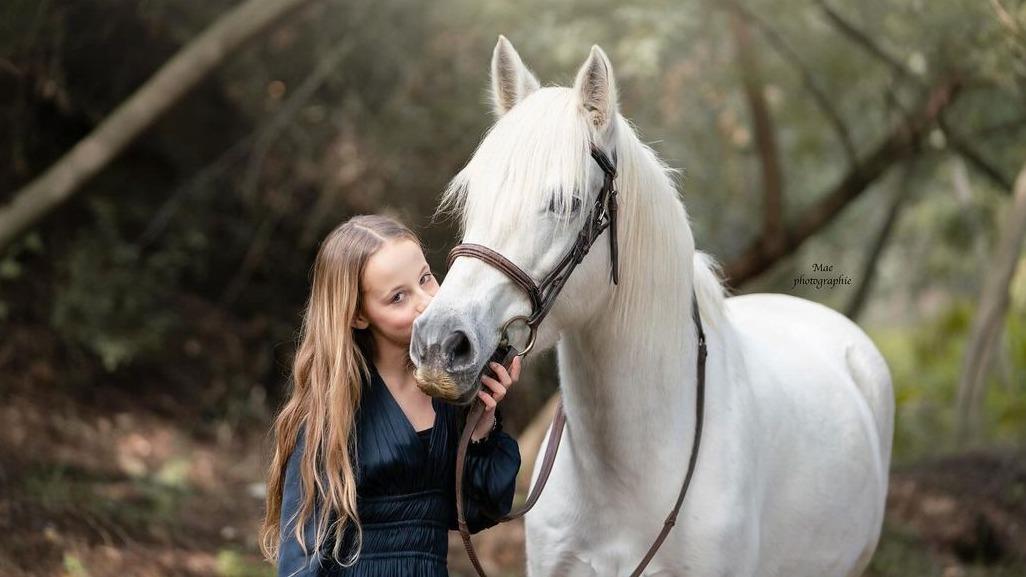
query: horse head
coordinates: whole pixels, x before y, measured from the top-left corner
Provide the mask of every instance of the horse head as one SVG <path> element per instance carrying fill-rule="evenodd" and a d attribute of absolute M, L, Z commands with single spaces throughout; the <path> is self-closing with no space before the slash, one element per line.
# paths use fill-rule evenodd
<path fill-rule="evenodd" d="M 496 120 L 465 167 L 449 183 L 439 208 L 459 217 L 464 243 L 482 245 L 503 256 L 532 279 L 545 279 L 572 250 L 584 227 L 590 226 L 608 175 L 592 154 L 614 159 L 618 131 L 628 130 L 618 110 L 616 85 L 610 60 L 597 45 L 580 68 L 573 87 L 542 87 L 506 38 L 500 36 L 491 61 L 491 97 Z M 480 259 L 456 258 L 431 304 L 414 323 L 410 352 L 422 390 L 459 404 L 472 402 L 481 386 L 479 376 L 503 337 L 502 329 L 508 319 L 532 314 L 532 300 L 509 277 Z M 583 257 L 538 329 L 533 350 L 550 348 L 564 329 L 582 326 L 604 310 L 616 288 L 608 280 L 612 246 L 607 237 L 615 229 L 605 229 Z"/>

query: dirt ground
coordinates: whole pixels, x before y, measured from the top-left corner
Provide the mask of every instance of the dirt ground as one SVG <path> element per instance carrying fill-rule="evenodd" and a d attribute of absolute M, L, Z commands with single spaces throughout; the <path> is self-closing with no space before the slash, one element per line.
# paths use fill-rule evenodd
<path fill-rule="evenodd" d="M 264 427 L 197 426 L 167 398 L 161 406 L 139 407 L 137 399 L 127 393 L 95 392 L 85 401 L 42 388 L 5 382 L 0 394 L 0 576 L 200 576 L 273 575 L 273 568 L 259 555 L 256 539 L 263 512 L 263 473 L 269 448 Z M 992 450 L 933 460 L 897 468 L 892 473 L 885 534 L 867 577 L 936 575 L 944 577 L 1026 575 L 1026 451 Z M 523 526 L 517 521 L 475 535 L 475 543 L 491 576 L 523 575 Z M 455 577 L 473 575 L 457 533 L 450 533 L 450 573 Z M 45 365 L 25 373 L 25 382 L 47 381 Z"/>

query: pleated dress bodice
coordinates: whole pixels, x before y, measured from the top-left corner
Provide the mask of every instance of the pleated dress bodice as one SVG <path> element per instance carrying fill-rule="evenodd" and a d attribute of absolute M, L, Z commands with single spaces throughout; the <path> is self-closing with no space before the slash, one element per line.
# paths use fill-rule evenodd
<path fill-rule="evenodd" d="M 436 414 L 432 426 L 422 431 L 416 430 L 372 364 L 371 378 L 363 383 L 363 396 L 355 417 L 356 450 L 357 506 L 363 534 L 359 557 L 354 565 L 345 567 L 330 557 L 333 539 L 322 545 L 319 557 L 304 557 L 285 522 L 301 503 L 298 473 L 298 461 L 304 434 L 301 430 L 286 473 L 282 509 L 282 545 L 279 557 L 279 577 L 324 575 L 358 577 L 447 577 L 448 530 L 456 530 L 455 497 L 455 462 L 457 443 L 465 421 L 465 411 L 437 399 L 431 401 Z M 483 442 L 470 446 L 467 459 L 467 516 L 471 533 L 495 525 L 495 519 L 511 509 L 520 457 L 516 441 L 501 429 L 501 413 L 497 413 L 499 425 Z M 346 531 L 339 557 L 344 560 L 345 552 L 355 543 L 355 531 Z M 306 527 L 308 533 L 317 529 L 312 516 Z M 306 536 L 312 550 L 312 537 Z"/>

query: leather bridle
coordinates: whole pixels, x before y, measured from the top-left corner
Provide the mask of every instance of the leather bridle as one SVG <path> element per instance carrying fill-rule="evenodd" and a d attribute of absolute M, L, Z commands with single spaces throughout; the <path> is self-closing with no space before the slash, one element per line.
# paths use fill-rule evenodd
<path fill-rule="evenodd" d="M 453 260 L 460 256 L 477 258 L 500 270 L 526 293 L 533 309 L 529 316 L 515 316 L 503 324 L 499 349 L 493 357 L 507 366 L 514 356 L 525 356 L 533 349 L 538 327 L 552 307 L 556 298 L 575 268 L 584 258 L 597 238 L 608 228 L 611 265 L 611 282 L 615 285 L 619 282 L 617 239 L 617 192 L 615 188 L 616 166 L 604 152 L 592 144 L 591 155 L 604 173 L 604 183 L 586 222 L 572 247 L 540 283 L 535 283 L 531 276 L 498 252 L 479 244 L 462 243 L 454 247 L 448 255 L 447 266 L 451 268 Z M 656 539 L 630 577 L 639 577 L 667 536 L 675 521 L 693 476 L 702 432 L 704 405 L 705 367 L 707 354 L 705 337 L 694 289 L 692 293 L 692 314 L 698 337 L 696 409 L 696 426 L 687 473 L 675 504 Z M 476 399 L 469 411 L 457 451 L 456 474 L 456 504 L 459 530 L 470 560 L 480 576 L 487 577 L 473 547 L 465 517 L 463 490 L 466 452 L 473 432 L 482 417 L 485 408 L 480 399 Z M 523 516 L 534 506 L 549 477 L 565 425 L 565 415 L 560 397 L 550 427 L 548 444 L 535 486 L 530 491 L 523 507 L 498 519 L 499 524 Z M 518 352 L 509 342 L 508 329 L 515 321 L 523 321 L 531 331 L 524 349 Z"/>
<path fill-rule="evenodd" d="M 617 193 L 614 183 L 616 175 L 615 165 L 599 148 L 591 146 L 591 155 L 604 173 L 604 181 L 599 194 L 584 226 L 579 233 L 572 247 L 559 262 L 537 285 L 530 275 L 501 254 L 483 245 L 471 243 L 461 243 L 452 248 L 447 259 L 447 268 L 459 256 L 473 257 L 483 261 L 502 271 L 506 276 L 526 292 L 531 302 L 532 312 L 529 317 L 519 316 L 509 319 L 502 328 L 502 336 L 504 343 L 508 338 L 507 329 L 514 321 L 523 320 L 530 330 L 528 343 L 519 355 L 526 355 L 533 346 L 538 327 L 551 309 L 556 298 L 574 270 L 587 254 L 597 238 L 608 228 L 611 265 L 611 280 L 614 285 L 618 284 L 617 210 Z"/>

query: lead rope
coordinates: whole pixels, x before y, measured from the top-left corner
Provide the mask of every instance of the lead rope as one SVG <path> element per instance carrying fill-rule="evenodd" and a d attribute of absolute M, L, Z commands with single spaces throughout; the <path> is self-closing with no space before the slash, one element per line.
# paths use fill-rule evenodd
<path fill-rule="evenodd" d="M 696 294 L 692 293 L 692 312 L 698 335 L 696 403 L 696 426 L 687 473 L 673 509 L 665 520 L 661 531 L 635 570 L 631 573 L 631 577 L 639 577 L 674 526 L 694 473 L 700 444 L 704 417 L 705 371 L 707 354 L 706 339 L 698 307 Z M 487 577 L 474 549 L 465 517 L 463 494 L 463 483 L 466 453 L 472 434 L 484 412 L 484 404 L 477 398 L 470 410 L 458 447 L 456 469 L 456 490 L 458 526 L 469 559 L 480 577 Z M 497 524 L 523 516 L 534 506 L 549 477 L 562 435 L 565 421 L 561 397 L 557 402 L 555 415 L 551 424 L 548 444 L 538 479 L 530 492 L 524 507 L 498 519 Z"/>

